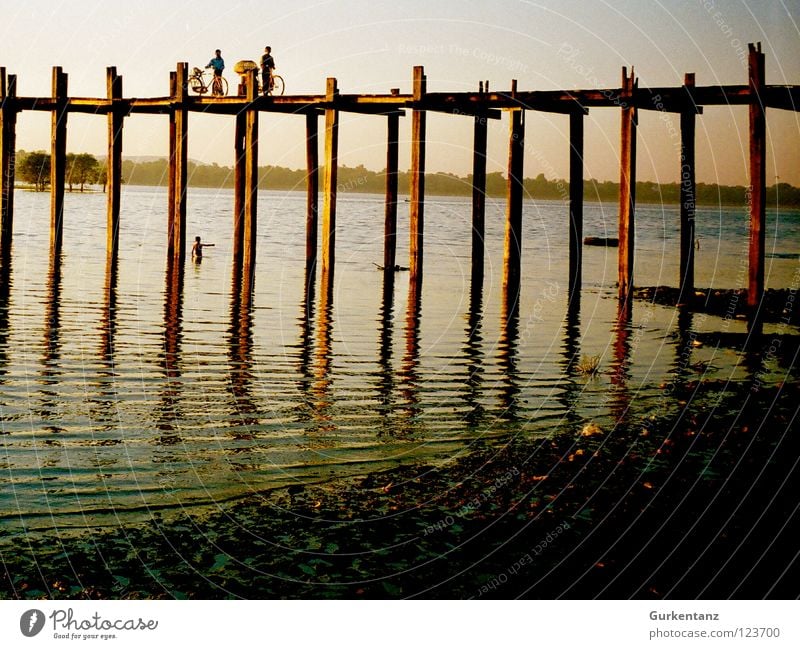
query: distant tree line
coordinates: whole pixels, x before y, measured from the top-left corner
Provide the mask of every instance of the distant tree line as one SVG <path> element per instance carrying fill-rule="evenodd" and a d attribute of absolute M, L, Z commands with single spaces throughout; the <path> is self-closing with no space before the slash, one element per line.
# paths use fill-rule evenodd
<path fill-rule="evenodd" d="M 84 192 L 86 185 L 102 185 L 104 192 L 107 181 L 107 169 L 93 155 L 86 153 L 67 153 L 66 158 L 65 182 L 69 192 L 73 191 L 75 186 L 79 187 L 79 192 Z M 16 179 L 33 186 L 36 191 L 44 191 L 50 186 L 50 174 L 51 158 L 50 154 L 40 151 L 29 152 L 19 151 L 17 154 Z"/>
<path fill-rule="evenodd" d="M 383 193 L 385 186 L 385 171 L 375 172 L 360 165 L 356 167 L 339 166 L 337 188 L 340 193 Z M 168 185 L 168 159 L 161 158 L 148 161 L 123 160 L 122 183 L 134 185 L 163 186 Z M 89 154 L 68 154 L 66 179 L 70 192 L 76 184 L 82 192 L 85 184 L 102 184 L 105 191 L 106 166 Z M 17 175 L 20 180 L 35 186 L 41 192 L 49 185 L 50 155 L 42 152 L 19 152 L 18 156 Z M 202 164 L 190 161 L 187 170 L 189 186 L 215 188 L 232 188 L 234 181 L 233 168 L 213 164 Z M 695 200 L 697 205 L 722 205 L 741 206 L 747 203 L 747 187 L 697 183 Z M 278 190 L 305 190 L 306 171 L 269 165 L 259 168 L 259 187 Z M 426 193 L 430 195 L 470 196 L 472 192 L 472 174 L 463 177 L 448 173 L 425 173 Z M 568 201 L 570 184 L 564 179 L 547 180 L 542 173 L 535 178 L 525 178 L 524 191 L 528 198 Z M 680 185 L 675 183 L 636 182 L 637 201 L 644 203 L 680 203 Z M 619 185 L 613 181 L 584 180 L 584 195 L 587 200 L 613 202 L 618 199 Z M 780 183 L 767 188 L 767 205 L 800 206 L 800 189 L 787 183 Z M 492 197 L 503 197 L 506 192 L 506 177 L 500 172 L 487 173 L 486 194 Z M 410 173 L 400 172 L 398 176 L 398 191 L 402 194 L 409 194 Z"/>

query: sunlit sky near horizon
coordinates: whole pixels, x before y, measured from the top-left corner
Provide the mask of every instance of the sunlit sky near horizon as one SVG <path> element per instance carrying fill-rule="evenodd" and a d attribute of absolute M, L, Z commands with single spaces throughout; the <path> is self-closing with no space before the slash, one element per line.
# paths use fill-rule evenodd
<path fill-rule="evenodd" d="M 800 84 L 800 0 L 760 2 L 736 0 L 505 1 L 467 0 L 364 0 L 271 2 L 235 1 L 112 2 L 108 0 L 0 1 L 0 65 L 17 76 L 19 96 L 49 96 L 52 66 L 59 65 L 68 73 L 70 96 L 105 96 L 105 67 L 115 65 L 124 80 L 124 96 L 162 96 L 168 93 L 169 72 L 179 60 L 203 66 L 220 47 L 227 64 L 226 77 L 235 86 L 234 62 L 241 59 L 257 59 L 268 43 L 289 93 L 323 93 L 326 77 L 337 77 L 341 93 L 383 93 L 394 87 L 410 93 L 412 66 L 424 64 L 430 91 L 476 91 L 479 79 L 489 79 L 492 90 L 508 89 L 513 78 L 523 90 L 619 87 L 622 65 L 635 66 L 640 87 L 682 84 L 685 72 L 696 72 L 698 85 L 747 83 L 746 43 L 760 41 L 765 54 L 768 84 Z M 747 182 L 747 107 L 710 107 L 697 120 L 698 181 L 740 185 Z M 642 111 L 637 172 L 640 179 L 675 183 L 679 177 L 678 117 Z M 525 176 L 567 177 L 568 166 L 567 117 L 527 112 Z M 471 169 L 472 123 L 468 118 L 433 114 L 428 118 L 428 170 L 468 174 Z M 800 186 L 800 118 L 796 112 L 768 110 L 768 185 L 776 179 Z M 380 169 L 385 165 L 385 120 L 379 117 L 343 115 L 340 130 L 340 164 Z M 618 180 L 619 112 L 613 109 L 592 109 L 586 125 L 586 176 L 604 180 Z M 304 120 L 298 117 L 262 114 L 259 162 L 299 168 L 305 165 Z M 233 164 L 233 121 L 230 117 L 190 115 L 189 156 L 197 161 Z M 133 116 L 125 121 L 125 156 L 166 155 L 168 137 L 166 116 Z M 105 119 L 96 116 L 70 115 L 68 150 L 105 154 Z M 49 148 L 49 114 L 23 113 L 18 120 L 18 148 L 30 150 Z M 489 171 L 505 170 L 508 126 L 505 119 L 489 127 Z M 408 166 L 409 146 L 401 144 L 401 169 Z M 409 137 L 410 119 L 401 121 L 401 139 Z"/>

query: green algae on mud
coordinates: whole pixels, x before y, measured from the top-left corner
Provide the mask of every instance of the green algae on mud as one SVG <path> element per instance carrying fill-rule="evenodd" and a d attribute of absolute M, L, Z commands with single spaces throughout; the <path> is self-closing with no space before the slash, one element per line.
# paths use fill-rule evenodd
<path fill-rule="evenodd" d="M 60 539 L 57 533 L 34 540 L 0 540 L 4 571 L 0 579 L 0 594 L 7 598 L 241 598 L 558 597 L 581 598 L 796 597 L 798 588 L 788 579 L 796 560 L 787 525 L 796 515 L 796 462 L 800 449 L 792 427 L 800 401 L 800 387 L 794 382 L 768 388 L 753 384 L 692 381 L 677 386 L 673 397 L 685 405 L 677 416 L 629 418 L 606 430 L 576 428 L 541 440 L 512 439 L 485 444 L 443 466 L 412 465 L 363 477 L 254 495 L 199 517 L 187 511 L 179 519 L 166 521 L 156 514 L 150 523 Z"/>

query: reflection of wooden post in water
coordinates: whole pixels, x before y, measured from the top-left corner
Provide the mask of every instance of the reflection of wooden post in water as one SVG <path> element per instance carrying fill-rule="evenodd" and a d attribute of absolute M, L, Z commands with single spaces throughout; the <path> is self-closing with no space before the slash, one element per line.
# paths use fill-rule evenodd
<path fill-rule="evenodd" d="M 482 301 L 483 277 L 482 268 L 479 273 L 473 266 L 473 280 L 470 287 L 469 311 L 467 319 L 466 341 L 462 351 L 468 360 L 467 367 L 467 378 L 465 382 L 465 400 L 469 410 L 466 416 L 466 420 L 469 425 L 475 425 L 479 423 L 483 412 L 483 408 L 480 403 L 480 399 L 484 373 L 482 343 Z"/>
<path fill-rule="evenodd" d="M 632 67 L 630 76 L 627 75 L 627 69 L 622 67 L 621 116 L 620 179 L 619 207 L 618 294 L 620 300 L 631 301 L 632 297 L 634 260 L 636 160 L 637 109 L 633 102 L 633 94 L 637 85 Z"/>
<path fill-rule="evenodd" d="M 384 288 L 388 280 L 393 283 L 394 269 L 396 262 L 397 201 L 398 183 L 398 147 L 399 113 L 392 113 L 387 116 L 387 147 L 385 193 L 384 246 Z"/>
<path fill-rule="evenodd" d="M 514 109 L 509 112 L 510 121 L 509 133 L 507 192 L 507 201 L 505 235 L 504 266 L 504 284 L 513 287 L 519 285 L 522 243 L 523 174 L 524 146 L 524 109 Z M 516 80 L 512 84 L 512 95 L 516 94 Z"/>
<path fill-rule="evenodd" d="M 247 276 L 247 269 L 254 273 L 256 258 L 257 218 L 258 160 L 258 112 L 249 107 L 245 112 L 243 187 L 244 191 L 243 204 L 243 265 Z M 249 70 L 246 80 L 246 95 L 249 102 L 255 101 L 257 85 L 257 70 Z"/>
<path fill-rule="evenodd" d="M 51 160 L 50 171 L 51 193 L 51 252 L 56 255 L 60 254 L 63 238 L 64 187 L 66 172 L 67 107 L 67 76 L 58 65 L 52 69 L 52 95 L 55 100 L 55 106 L 51 116 Z"/>
<path fill-rule="evenodd" d="M 321 275 L 320 301 L 316 335 L 317 342 L 316 359 L 314 374 L 315 380 L 311 391 L 315 400 L 313 405 L 315 417 L 320 423 L 320 430 L 332 430 L 336 428 L 331 419 L 328 410 L 332 403 L 331 391 L 332 337 L 333 321 L 332 317 L 333 305 L 333 276 L 323 268 Z"/>
<path fill-rule="evenodd" d="M 170 150 L 169 195 L 168 256 L 182 264 L 185 258 L 186 236 L 186 216 L 188 153 L 188 113 L 186 106 L 188 96 L 187 73 L 187 63 L 182 62 L 177 65 L 176 73 L 170 77 L 173 106 L 170 112 Z"/>
<path fill-rule="evenodd" d="M 243 291 L 247 290 L 247 284 L 242 283 L 242 269 L 235 258 L 232 265 L 229 340 L 230 382 L 233 399 L 232 408 L 234 416 L 239 418 L 241 427 L 258 424 L 257 408 L 252 399 L 251 389 L 253 377 L 252 368 L 252 312 L 248 303 L 243 306 Z M 251 439 L 252 435 L 249 430 L 234 434 L 235 439 Z"/>
<path fill-rule="evenodd" d="M 183 264 L 173 257 L 168 257 L 165 285 L 164 323 L 164 349 L 160 359 L 165 381 L 159 408 L 160 415 L 158 429 L 169 432 L 175 430 L 175 424 L 181 417 L 177 407 L 180 395 L 180 380 L 181 373 L 180 360 L 182 332 Z M 160 442 L 166 444 L 176 443 L 177 439 L 173 434 L 161 437 Z"/>
<path fill-rule="evenodd" d="M 0 255 L 0 384 L 2 384 L 2 378 L 7 372 L 6 368 L 8 361 L 8 351 L 9 323 L 10 315 L 9 302 L 11 285 L 12 267 L 12 262 L 10 254 L 8 255 Z"/>
<path fill-rule="evenodd" d="M 563 396 L 562 401 L 567 411 L 567 415 L 570 421 L 576 422 L 581 420 L 575 409 L 581 397 L 582 386 L 575 380 L 578 376 L 577 367 L 581 356 L 580 339 L 580 288 L 573 293 L 569 294 L 562 347 L 563 353 L 563 360 L 562 365 L 565 378 L 563 389 Z"/>
<path fill-rule="evenodd" d="M 314 320 L 316 275 L 314 268 L 306 266 L 302 304 L 301 302 L 302 316 L 300 320 L 300 348 L 298 374 L 302 377 L 301 384 L 305 392 L 310 384 L 310 380 L 312 377 L 311 364 L 313 345 L 313 324 Z"/>
<path fill-rule="evenodd" d="M 583 214 L 583 179 L 584 117 L 588 110 L 571 110 L 570 115 L 570 147 L 569 190 L 570 194 L 569 213 L 569 277 L 568 282 L 569 300 L 580 299 L 582 276 Z"/>
<path fill-rule="evenodd" d="M 108 251 L 106 262 L 104 293 L 105 297 L 101 329 L 102 355 L 107 364 L 113 367 L 113 361 L 115 345 L 117 288 L 118 270 L 118 256 Z"/>
<path fill-rule="evenodd" d="M 332 282 L 332 277 L 335 261 L 336 202 L 337 194 L 338 162 L 338 129 L 339 111 L 331 105 L 325 109 L 325 162 L 323 178 L 322 267 L 322 272 L 331 275 L 327 279 Z M 330 102 L 334 102 L 338 94 L 336 78 L 327 78 L 326 99 Z"/>
<path fill-rule="evenodd" d="M 318 140 L 318 115 L 316 111 L 309 111 L 306 115 L 306 152 L 307 174 L 306 185 L 307 193 L 306 228 L 306 273 L 314 272 L 317 256 L 318 220 L 319 167 Z"/>
<path fill-rule="evenodd" d="M 681 233 L 680 238 L 680 292 L 679 303 L 685 304 L 692 299 L 694 291 L 695 218 L 696 189 L 695 176 L 695 137 L 696 115 L 701 109 L 694 104 L 693 95 L 695 84 L 695 75 L 687 72 L 684 83 L 687 94 L 687 106 L 680 112 L 681 136 L 680 212 Z"/>
<path fill-rule="evenodd" d="M 60 357 L 60 297 L 62 277 L 62 257 L 60 252 L 56 253 L 51 246 L 48 276 L 48 293 L 45 314 L 45 321 L 43 329 L 44 339 L 44 349 L 41 374 L 42 378 L 41 383 L 46 386 L 54 386 L 59 383 L 58 374 L 58 361 Z M 45 421 L 53 419 L 54 423 L 45 427 L 50 431 L 59 432 L 62 428 L 54 421 L 58 419 L 56 410 L 60 401 L 57 392 L 50 387 L 46 387 L 41 390 L 43 396 L 40 417 Z"/>
<path fill-rule="evenodd" d="M 618 309 L 618 315 L 614 330 L 615 336 L 613 351 L 614 359 L 611 377 L 611 383 L 614 388 L 610 408 L 612 414 L 615 418 L 617 423 L 621 422 L 627 414 L 631 399 L 627 384 L 629 378 L 630 352 L 630 322 L 631 312 L 629 308 L 630 301 L 619 302 Z"/>
<path fill-rule="evenodd" d="M 517 348 L 519 332 L 519 312 L 520 286 L 519 275 L 511 273 L 503 286 L 501 310 L 500 337 L 498 344 L 498 364 L 503 374 L 503 385 L 500 389 L 500 402 L 504 417 L 512 419 L 516 417 L 518 403 L 517 398 L 520 392 L 519 379 L 517 368 Z"/>
<path fill-rule="evenodd" d="M 421 413 L 420 400 L 418 392 L 420 378 L 418 372 L 420 345 L 421 284 L 421 279 L 418 275 L 416 280 L 410 277 L 405 326 L 405 351 L 398 374 L 401 387 L 401 392 L 408 405 L 405 411 L 406 429 L 395 431 L 395 435 L 402 437 L 412 433 L 414 419 Z"/>
<path fill-rule="evenodd" d="M 0 256 L 8 258 L 10 254 L 13 228 L 13 207 L 16 159 L 16 125 L 17 113 L 11 103 L 16 95 L 16 75 L 6 75 L 5 67 L 0 67 Z"/>
<path fill-rule="evenodd" d="M 759 42 L 758 45 L 749 44 L 749 78 L 750 100 L 749 106 L 750 150 L 749 162 L 750 172 L 750 224 L 749 247 L 749 274 L 747 298 L 750 330 L 760 331 L 761 320 L 759 309 L 764 291 L 765 225 L 766 207 L 766 115 L 764 91 L 765 79 L 765 58 Z"/>
<path fill-rule="evenodd" d="M 384 431 L 391 434 L 391 428 L 389 424 L 392 412 L 390 406 L 393 402 L 394 376 L 392 365 L 393 327 L 394 272 L 384 272 L 383 279 L 382 299 L 380 313 L 379 351 L 378 358 L 380 369 L 378 384 L 378 390 L 380 409 L 383 414 Z"/>
<path fill-rule="evenodd" d="M 108 67 L 106 76 L 107 94 L 111 104 L 107 117 L 108 152 L 107 161 L 107 251 L 112 257 L 116 257 L 118 249 L 121 199 L 122 152 L 123 141 L 122 134 L 124 115 L 119 104 L 122 97 L 122 77 L 116 74 L 116 67 Z"/>
<path fill-rule="evenodd" d="M 423 274 L 424 199 L 425 178 L 426 136 L 426 115 L 424 110 L 415 105 L 412 114 L 410 185 L 409 240 L 409 257 L 410 281 L 421 285 Z M 426 79 L 423 66 L 416 66 L 413 70 L 413 102 L 421 102 L 424 98 L 426 91 Z"/>
<path fill-rule="evenodd" d="M 488 117 L 482 113 L 476 113 L 473 118 L 473 175 L 472 198 L 472 238 L 471 261 L 471 290 L 475 292 L 477 283 L 483 284 L 484 254 L 486 187 L 486 172 L 488 129 Z"/>

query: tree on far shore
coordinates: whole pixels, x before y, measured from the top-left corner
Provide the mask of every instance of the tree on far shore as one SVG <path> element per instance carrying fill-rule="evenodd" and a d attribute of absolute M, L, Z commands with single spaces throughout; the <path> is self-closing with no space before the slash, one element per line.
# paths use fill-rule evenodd
<path fill-rule="evenodd" d="M 36 191 L 44 191 L 50 183 L 50 155 L 40 151 L 36 151 L 24 155 L 18 162 L 16 172 L 20 179 L 24 182 L 34 185 Z"/>
<path fill-rule="evenodd" d="M 73 184 L 80 184 L 80 192 L 84 192 L 84 185 L 88 183 L 94 183 L 97 177 L 99 166 L 98 160 L 92 155 L 87 153 L 76 154 L 72 153 L 66 155 L 66 180 L 71 193 L 73 190 Z"/>

